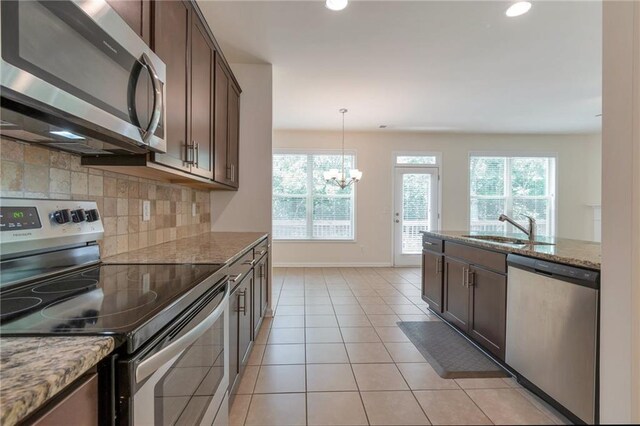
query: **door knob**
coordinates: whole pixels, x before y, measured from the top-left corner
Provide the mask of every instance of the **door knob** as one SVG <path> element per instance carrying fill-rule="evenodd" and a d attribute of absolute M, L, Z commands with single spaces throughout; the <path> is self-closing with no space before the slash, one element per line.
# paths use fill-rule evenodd
<path fill-rule="evenodd" d="M 395 222 L 398 223 L 401 221 L 398 219 L 396 219 Z"/>

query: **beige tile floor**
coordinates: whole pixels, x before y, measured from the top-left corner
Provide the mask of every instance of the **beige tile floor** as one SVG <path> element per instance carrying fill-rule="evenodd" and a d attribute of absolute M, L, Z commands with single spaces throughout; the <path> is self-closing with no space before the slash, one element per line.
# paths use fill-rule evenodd
<path fill-rule="evenodd" d="M 442 379 L 396 325 L 397 321 L 438 321 L 420 297 L 420 268 L 275 268 L 273 283 L 274 318 L 266 319 L 258 335 L 230 414 L 230 425 L 401 425 L 460 424 L 564 424 L 566 420 L 511 379 Z"/>

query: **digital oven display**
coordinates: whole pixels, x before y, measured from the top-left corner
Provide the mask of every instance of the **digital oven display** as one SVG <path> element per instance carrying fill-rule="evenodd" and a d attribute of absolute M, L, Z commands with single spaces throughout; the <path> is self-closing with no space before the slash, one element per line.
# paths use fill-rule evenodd
<path fill-rule="evenodd" d="M 41 228 L 41 224 L 36 207 L 4 207 L 0 207 L 0 231 L 10 231 L 32 229 Z"/>

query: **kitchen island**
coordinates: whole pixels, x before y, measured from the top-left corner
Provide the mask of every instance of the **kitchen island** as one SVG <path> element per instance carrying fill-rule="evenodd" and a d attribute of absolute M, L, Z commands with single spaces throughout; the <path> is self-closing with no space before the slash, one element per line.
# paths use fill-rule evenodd
<path fill-rule="evenodd" d="M 444 240 L 455 241 L 470 245 L 506 253 L 513 253 L 521 255 L 589 269 L 599 270 L 601 262 L 601 246 L 598 242 L 539 236 L 535 240 L 545 244 L 532 245 L 503 243 L 474 238 L 474 236 L 483 237 L 489 235 L 498 235 L 499 237 L 519 239 L 523 238 L 523 234 L 497 234 L 482 232 L 458 231 L 423 231 L 424 235 Z"/>
<path fill-rule="evenodd" d="M 518 244 L 514 242 L 527 242 L 518 235 L 501 235 L 464 231 L 423 231 L 422 272 L 422 297 L 435 313 L 473 339 L 501 361 L 505 356 L 506 314 L 508 279 L 507 255 L 516 255 L 564 265 L 598 271 L 600 267 L 600 243 L 558 238 L 538 237 L 535 244 Z"/>
<path fill-rule="evenodd" d="M 597 423 L 597 377 L 600 271 L 600 243 L 559 238 L 539 237 L 532 241 L 522 238 L 519 234 L 501 235 L 463 231 L 423 232 L 422 269 L 422 297 L 429 305 L 429 309 L 515 374 L 519 382 L 547 401 L 574 422 Z"/>

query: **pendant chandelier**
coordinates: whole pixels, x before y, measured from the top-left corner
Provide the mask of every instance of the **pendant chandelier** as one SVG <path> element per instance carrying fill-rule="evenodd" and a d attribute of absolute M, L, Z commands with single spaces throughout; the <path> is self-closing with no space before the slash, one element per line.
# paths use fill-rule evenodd
<path fill-rule="evenodd" d="M 344 189 L 355 183 L 359 182 L 362 177 L 362 171 L 355 169 L 349 169 L 349 179 L 346 178 L 345 159 L 344 139 L 345 131 L 345 114 L 349 111 L 343 108 L 338 111 L 342 114 L 342 168 L 340 172 L 338 169 L 331 169 L 324 173 L 324 177 L 327 182 L 337 185 L 342 189 Z"/>

